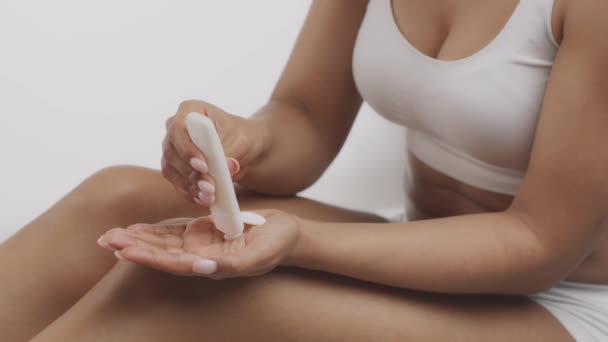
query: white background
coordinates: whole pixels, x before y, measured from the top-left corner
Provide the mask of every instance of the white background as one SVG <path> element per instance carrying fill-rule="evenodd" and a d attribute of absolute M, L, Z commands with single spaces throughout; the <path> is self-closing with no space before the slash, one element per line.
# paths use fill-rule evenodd
<path fill-rule="evenodd" d="M 180 101 L 190 98 L 205 99 L 235 114 L 248 116 L 266 101 L 284 65 L 311 1 L 264 0 L 260 1 L 181 1 L 119 0 L 91 1 L 60 0 L 52 1 L 3 0 L 0 4 L 0 153 L 2 167 L 0 173 L 0 241 L 11 234 L 46 209 L 90 174 L 106 166 L 117 164 L 131 164 L 158 168 L 161 154 L 160 144 L 164 133 L 164 120 L 173 113 Z M 305 195 L 343 206 L 386 213 L 402 208 L 403 136 L 402 129 L 382 119 L 364 107 L 342 152 L 326 174 Z"/>

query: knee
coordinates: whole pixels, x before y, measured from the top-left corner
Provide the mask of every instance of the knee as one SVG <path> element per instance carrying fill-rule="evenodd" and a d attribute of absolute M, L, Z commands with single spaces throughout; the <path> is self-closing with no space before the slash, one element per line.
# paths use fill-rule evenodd
<path fill-rule="evenodd" d="M 74 192 L 79 199 L 80 204 L 96 211 L 111 214 L 116 217 L 126 216 L 133 217 L 140 217 L 147 213 L 154 212 L 152 207 L 155 202 L 155 192 L 161 192 L 157 189 L 162 186 L 163 179 L 157 171 L 141 167 L 124 165 L 126 166 L 113 166 L 102 169 L 90 176 L 84 181 L 80 185 Z M 151 216 L 150 221 L 156 218 Z"/>

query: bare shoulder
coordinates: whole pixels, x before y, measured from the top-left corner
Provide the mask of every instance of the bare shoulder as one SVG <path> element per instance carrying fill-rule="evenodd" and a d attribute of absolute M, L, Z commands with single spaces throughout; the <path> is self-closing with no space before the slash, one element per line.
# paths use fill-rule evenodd
<path fill-rule="evenodd" d="M 600 24 L 608 25 L 608 20 L 606 20 L 608 13 L 608 1 L 602 0 L 554 0 L 552 22 L 553 32 L 557 42 L 561 43 L 566 29 L 566 26 L 568 22 L 572 25 L 578 22 L 578 24 L 582 25 L 588 20 L 595 24 Z"/>
<path fill-rule="evenodd" d="M 562 26 L 562 31 L 564 34 L 568 31 L 584 32 L 593 36 L 605 35 L 608 24 L 608 1 L 604 0 L 556 0 L 555 10 L 558 17 L 561 18 Z"/>
<path fill-rule="evenodd" d="M 567 0 L 564 6 L 563 23 L 563 38 L 561 42 L 561 49 L 568 49 L 569 53 L 566 53 L 569 57 L 578 59 L 578 64 L 586 71 L 595 74 L 595 81 L 605 81 L 608 76 L 608 41 L 606 38 L 608 34 L 608 1 L 604 0 Z"/>

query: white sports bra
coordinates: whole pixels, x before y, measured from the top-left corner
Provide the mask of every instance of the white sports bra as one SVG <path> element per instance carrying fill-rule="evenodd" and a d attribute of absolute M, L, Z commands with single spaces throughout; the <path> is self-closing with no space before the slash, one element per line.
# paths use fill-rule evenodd
<path fill-rule="evenodd" d="M 370 0 L 356 40 L 353 57 L 353 73 L 358 90 L 366 102 L 376 111 L 388 119 L 408 127 L 407 146 L 412 154 L 429 166 L 459 181 L 482 189 L 504 194 L 515 195 L 527 168 L 536 127 L 549 75 L 558 47 L 552 33 L 551 20 L 554 0 L 521 0 L 505 26 L 491 42 L 477 53 L 462 59 L 451 61 L 438 60 L 421 53 L 404 38 L 395 21 L 390 0 Z"/>

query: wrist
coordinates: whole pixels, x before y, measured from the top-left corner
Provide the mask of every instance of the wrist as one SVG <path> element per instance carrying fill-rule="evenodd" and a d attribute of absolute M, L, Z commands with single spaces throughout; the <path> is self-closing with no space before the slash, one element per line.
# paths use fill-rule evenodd
<path fill-rule="evenodd" d="M 234 185 L 240 187 L 242 192 L 247 192 L 251 191 L 256 192 L 260 191 L 259 182 L 260 174 L 263 174 L 263 165 L 268 154 L 271 144 L 270 140 L 271 134 L 267 123 L 254 117 L 249 118 L 237 117 L 237 119 L 241 121 L 238 125 L 239 129 L 237 135 L 242 138 L 240 144 L 245 147 L 246 151 L 238 161 L 241 167 L 239 171 L 233 176 Z"/>
<path fill-rule="evenodd" d="M 295 216 L 295 218 L 298 237 L 294 246 L 285 258 L 281 264 L 284 266 L 307 268 L 310 263 L 310 257 L 314 244 L 314 233 L 311 233 L 315 226 L 315 221 L 306 220 Z"/>

